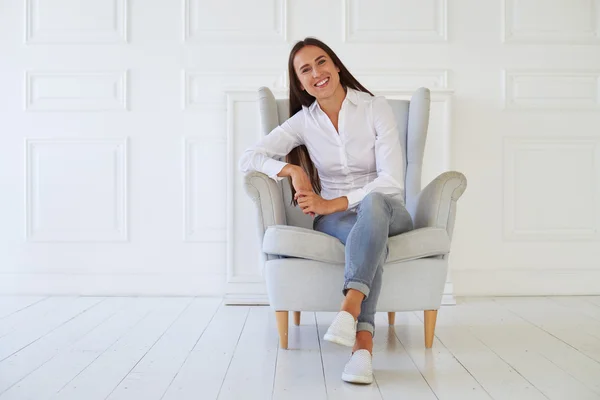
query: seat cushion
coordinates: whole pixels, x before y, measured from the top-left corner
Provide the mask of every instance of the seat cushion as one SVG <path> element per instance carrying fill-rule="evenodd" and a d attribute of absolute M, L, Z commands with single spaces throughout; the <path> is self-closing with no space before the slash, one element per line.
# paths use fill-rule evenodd
<path fill-rule="evenodd" d="M 344 264 L 333 264 L 299 258 L 271 259 L 266 262 L 264 272 L 269 303 L 274 310 L 315 311 L 338 311 L 343 298 L 342 290 L 344 283 Z M 430 257 L 393 263 L 384 264 L 383 283 L 377 305 L 377 311 L 398 311 L 437 310 L 440 306 L 442 299 L 447 276 L 448 260 Z"/>
<path fill-rule="evenodd" d="M 330 263 L 345 264 L 345 246 L 336 238 L 321 232 L 299 227 L 283 225 L 273 225 L 266 230 L 263 241 L 263 251 L 269 254 L 300 258 Z M 450 251 L 450 240 L 444 228 L 436 228 L 428 227 L 416 229 L 393 237 L 388 238 L 389 253 L 386 262 L 388 263 L 446 254 Z"/>

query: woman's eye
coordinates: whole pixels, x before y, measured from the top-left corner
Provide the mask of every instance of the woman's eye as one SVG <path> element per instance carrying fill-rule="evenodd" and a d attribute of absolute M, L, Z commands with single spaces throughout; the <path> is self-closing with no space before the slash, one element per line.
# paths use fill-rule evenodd
<path fill-rule="evenodd" d="M 321 64 L 325 63 L 325 60 L 321 60 L 320 59 L 319 64 Z"/>
<path fill-rule="evenodd" d="M 302 70 L 302 73 L 305 73 L 309 71 L 309 68 Z"/>

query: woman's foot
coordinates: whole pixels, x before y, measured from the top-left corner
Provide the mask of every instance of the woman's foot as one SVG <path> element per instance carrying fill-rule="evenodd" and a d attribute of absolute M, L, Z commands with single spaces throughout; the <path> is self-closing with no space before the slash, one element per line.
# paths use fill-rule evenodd
<path fill-rule="evenodd" d="M 369 384 L 373 382 L 372 356 L 373 342 L 373 335 L 368 331 L 358 331 L 357 333 L 352 356 L 345 366 L 342 378 L 345 382 Z"/>
<path fill-rule="evenodd" d="M 345 311 L 340 311 L 336 316 L 324 336 L 324 340 L 345 346 L 350 347 L 355 345 L 357 322 L 355 318 L 349 313 Z"/>
<path fill-rule="evenodd" d="M 357 324 L 357 320 L 361 310 L 361 303 L 365 296 L 362 292 L 354 289 L 349 289 L 347 292 L 341 307 L 342 310 L 337 314 L 324 336 L 324 340 L 349 347 L 355 346 Z"/>
<path fill-rule="evenodd" d="M 356 383 L 369 384 L 373 382 L 372 355 L 367 349 L 360 349 L 353 353 L 350 359 L 346 364 L 342 376 L 342 380 L 352 383 Z"/>

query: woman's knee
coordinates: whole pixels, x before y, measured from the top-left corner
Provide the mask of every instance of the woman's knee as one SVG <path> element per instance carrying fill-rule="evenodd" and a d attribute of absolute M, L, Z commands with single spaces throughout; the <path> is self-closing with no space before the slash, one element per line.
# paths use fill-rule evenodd
<path fill-rule="evenodd" d="M 373 213 L 381 213 L 390 211 L 390 207 L 384 194 L 377 192 L 371 192 L 364 197 L 360 204 L 359 211 Z"/>

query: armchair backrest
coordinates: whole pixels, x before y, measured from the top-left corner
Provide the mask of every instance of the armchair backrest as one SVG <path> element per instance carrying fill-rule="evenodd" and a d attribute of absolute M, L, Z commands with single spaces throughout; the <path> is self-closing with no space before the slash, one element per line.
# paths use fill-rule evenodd
<path fill-rule="evenodd" d="M 387 99 L 396 118 L 400 136 L 400 140 L 407 164 L 405 170 L 405 200 L 407 204 L 421 191 L 421 173 L 430 112 L 430 91 L 426 88 L 419 88 L 413 94 L 410 100 Z M 270 89 L 262 86 L 259 90 L 259 104 L 261 128 L 264 135 L 268 134 L 276 127 L 289 118 L 289 99 L 276 99 Z M 292 205 L 291 200 L 291 190 L 288 178 L 279 183 L 283 196 L 287 225 L 304 227 L 312 230 L 312 217 L 303 214 L 299 208 Z"/>

